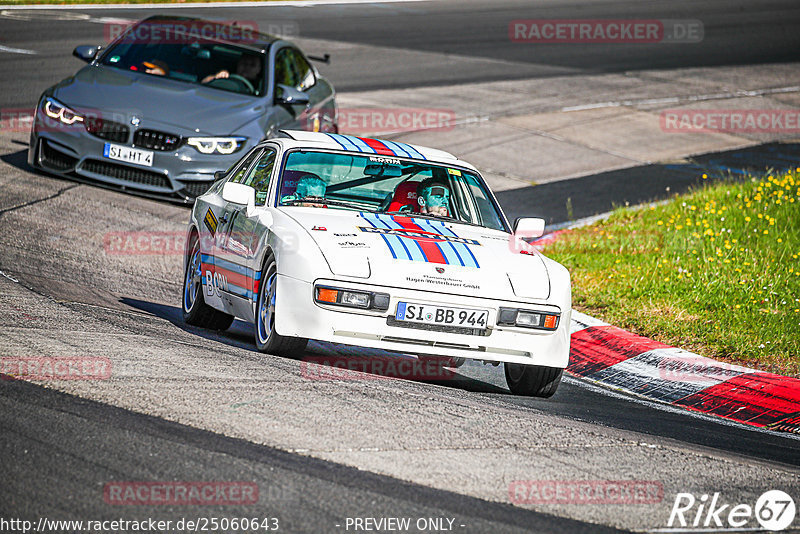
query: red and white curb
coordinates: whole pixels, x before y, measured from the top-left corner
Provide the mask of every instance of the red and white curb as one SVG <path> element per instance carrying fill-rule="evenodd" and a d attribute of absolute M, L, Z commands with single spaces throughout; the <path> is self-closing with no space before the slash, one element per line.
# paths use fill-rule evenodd
<path fill-rule="evenodd" d="M 800 433 L 800 380 L 720 362 L 628 332 L 573 310 L 571 326 L 571 345 L 570 362 L 566 372 L 592 382 L 644 398 L 758 427 L 789 432 Z"/>

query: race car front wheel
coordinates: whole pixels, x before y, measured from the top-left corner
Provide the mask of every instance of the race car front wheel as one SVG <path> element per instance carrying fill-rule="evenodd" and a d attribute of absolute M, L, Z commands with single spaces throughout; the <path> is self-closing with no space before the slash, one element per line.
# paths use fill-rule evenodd
<path fill-rule="evenodd" d="M 201 253 L 197 234 L 192 234 L 188 247 L 189 253 L 185 275 L 183 291 L 182 306 L 183 318 L 186 323 L 190 325 L 216 330 L 225 330 L 232 324 L 234 317 L 211 307 L 204 302 L 202 287 Z"/>
<path fill-rule="evenodd" d="M 273 256 L 269 255 L 266 260 L 261 275 L 258 293 L 255 327 L 255 339 L 258 350 L 265 353 L 293 356 L 301 354 L 307 345 L 308 339 L 281 336 L 275 330 L 277 277 L 277 267 Z"/>
<path fill-rule="evenodd" d="M 516 395 L 549 398 L 555 393 L 562 378 L 563 369 L 543 366 L 518 364 L 504 363 L 506 380 L 510 390 Z"/>

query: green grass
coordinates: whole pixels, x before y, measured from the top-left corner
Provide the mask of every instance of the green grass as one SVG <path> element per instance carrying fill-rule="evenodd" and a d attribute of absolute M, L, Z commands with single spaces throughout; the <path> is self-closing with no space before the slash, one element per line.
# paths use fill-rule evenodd
<path fill-rule="evenodd" d="M 574 307 L 630 331 L 710 357 L 791 376 L 800 376 L 800 167 L 794 171 L 740 180 L 728 178 L 716 183 L 708 183 L 665 204 L 639 209 L 618 209 L 604 222 L 566 232 L 544 250 L 547 255 L 566 265 L 572 274 Z"/>

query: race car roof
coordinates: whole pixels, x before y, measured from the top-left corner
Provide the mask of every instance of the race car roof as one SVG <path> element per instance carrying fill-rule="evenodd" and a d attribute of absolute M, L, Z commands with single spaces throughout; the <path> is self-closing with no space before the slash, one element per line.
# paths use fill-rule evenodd
<path fill-rule="evenodd" d="M 458 162 L 462 165 L 466 164 L 453 155 L 445 151 L 394 141 L 358 137 L 350 135 L 294 130 L 280 130 L 283 134 L 292 139 L 304 142 L 311 142 L 329 148 L 342 149 L 350 151 L 390 156 L 394 156 L 442 162 Z"/>

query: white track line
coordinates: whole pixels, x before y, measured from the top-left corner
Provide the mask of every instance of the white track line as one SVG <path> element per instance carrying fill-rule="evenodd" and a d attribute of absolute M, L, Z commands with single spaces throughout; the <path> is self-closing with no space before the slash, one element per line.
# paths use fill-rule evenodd
<path fill-rule="evenodd" d="M 177 4 L 169 3 L 137 4 L 50 4 L 44 5 L 40 4 L 30 5 L 2 6 L 5 10 L 19 10 L 26 9 L 30 10 L 51 9 L 71 9 L 92 10 L 105 9 L 109 10 L 126 9 L 165 9 L 223 7 L 309 7 L 324 5 L 374 4 L 417 2 L 428 1 L 426 0 L 304 0 L 290 1 L 253 1 L 231 2 L 191 2 Z"/>
<path fill-rule="evenodd" d="M 790 86 L 786 87 L 761 89 L 746 91 L 745 90 L 720 93 L 693 95 L 682 97 L 673 97 L 630 100 L 612 101 L 565 107 L 561 108 L 561 112 L 580 111 L 594 109 L 616 107 L 644 105 L 671 104 L 686 102 L 695 102 L 746 97 L 760 96 L 774 94 L 791 93 L 800 91 L 800 86 Z"/>
<path fill-rule="evenodd" d="M 0 44 L 0 52 L 4 52 L 21 54 L 30 55 L 36 55 L 37 53 L 36 51 L 25 49 L 9 47 Z"/>

